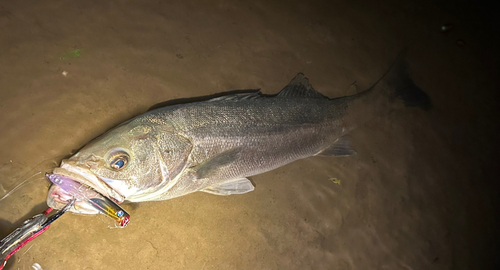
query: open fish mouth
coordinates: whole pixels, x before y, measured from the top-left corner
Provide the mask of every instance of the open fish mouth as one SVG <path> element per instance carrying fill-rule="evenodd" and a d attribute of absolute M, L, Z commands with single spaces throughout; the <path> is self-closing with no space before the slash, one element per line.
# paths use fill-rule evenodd
<path fill-rule="evenodd" d="M 55 174 L 67 177 L 76 182 L 89 187 L 118 204 L 124 201 L 125 197 L 107 185 L 104 181 L 87 170 L 79 167 L 72 166 L 63 162 L 60 167 L 54 169 L 52 174 Z M 99 212 L 96 208 L 89 204 L 88 201 L 76 198 L 58 185 L 53 184 L 50 189 L 48 194 L 47 201 L 48 206 L 57 209 L 61 209 L 66 205 L 68 201 L 75 198 L 76 200 L 73 207 L 69 210 L 72 212 L 84 214 L 98 214 Z"/>

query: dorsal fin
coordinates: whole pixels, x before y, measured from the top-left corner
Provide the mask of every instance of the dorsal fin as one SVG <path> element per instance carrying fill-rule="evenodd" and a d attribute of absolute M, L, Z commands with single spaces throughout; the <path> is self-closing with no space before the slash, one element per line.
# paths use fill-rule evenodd
<path fill-rule="evenodd" d="M 284 88 L 280 91 L 277 97 L 284 98 L 328 98 L 317 92 L 316 92 L 303 73 L 298 73 L 292 81 Z"/>
<path fill-rule="evenodd" d="M 213 98 L 207 101 L 231 101 L 250 100 L 257 99 L 261 97 L 262 97 L 260 90 L 256 90 L 255 92 L 245 93 L 235 94 L 229 95 Z"/>

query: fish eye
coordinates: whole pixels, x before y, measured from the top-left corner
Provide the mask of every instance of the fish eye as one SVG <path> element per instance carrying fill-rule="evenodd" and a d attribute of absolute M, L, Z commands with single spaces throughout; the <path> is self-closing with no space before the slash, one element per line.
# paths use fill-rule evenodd
<path fill-rule="evenodd" d="M 115 170 L 120 170 L 127 166 L 129 159 L 129 155 L 126 153 L 122 151 L 118 151 L 111 154 L 109 161 L 110 159 L 110 167 Z"/>

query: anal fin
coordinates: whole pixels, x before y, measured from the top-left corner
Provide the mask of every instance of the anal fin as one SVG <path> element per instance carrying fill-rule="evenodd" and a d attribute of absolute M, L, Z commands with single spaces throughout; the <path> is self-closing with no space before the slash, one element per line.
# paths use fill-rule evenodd
<path fill-rule="evenodd" d="M 334 156 L 338 157 L 345 156 L 349 156 L 357 153 L 356 152 L 352 147 L 351 148 L 349 137 L 345 136 L 343 136 L 336 141 L 329 147 L 323 150 L 317 154 L 315 155 L 324 156 Z"/>
<path fill-rule="evenodd" d="M 208 187 L 200 191 L 216 195 L 220 195 L 224 196 L 236 194 L 243 194 L 254 190 L 254 187 L 250 180 L 246 178 L 241 178 L 243 179 L 238 179 L 228 182 L 226 182 Z"/>

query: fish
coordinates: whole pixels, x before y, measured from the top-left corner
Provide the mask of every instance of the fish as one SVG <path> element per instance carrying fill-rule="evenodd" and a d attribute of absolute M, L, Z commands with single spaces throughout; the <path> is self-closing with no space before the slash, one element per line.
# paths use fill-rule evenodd
<path fill-rule="evenodd" d="M 61 161 L 61 165 L 53 170 L 53 174 L 69 178 L 93 189 L 117 203 L 168 200 L 195 192 L 204 192 L 216 195 L 244 194 L 255 190 L 249 177 L 270 171 L 295 161 L 314 156 L 330 156 L 334 157 L 349 156 L 356 153 L 350 144 L 348 134 L 359 125 L 398 106 L 417 106 L 427 110 L 432 107 L 429 96 L 416 85 L 411 78 L 404 60 L 404 64 L 393 64 L 383 76 L 367 90 L 344 97 L 328 98 L 314 89 L 305 75 L 300 73 L 276 95 L 266 95 L 259 91 L 224 95 L 206 100 L 172 105 L 154 109 L 133 118 L 111 129 L 87 144 L 72 156 Z M 51 185 L 46 202 L 52 208 L 59 209 L 65 206 L 69 194 L 57 185 Z M 100 212 L 83 200 L 77 200 L 70 211 L 83 214 L 96 214 Z"/>

